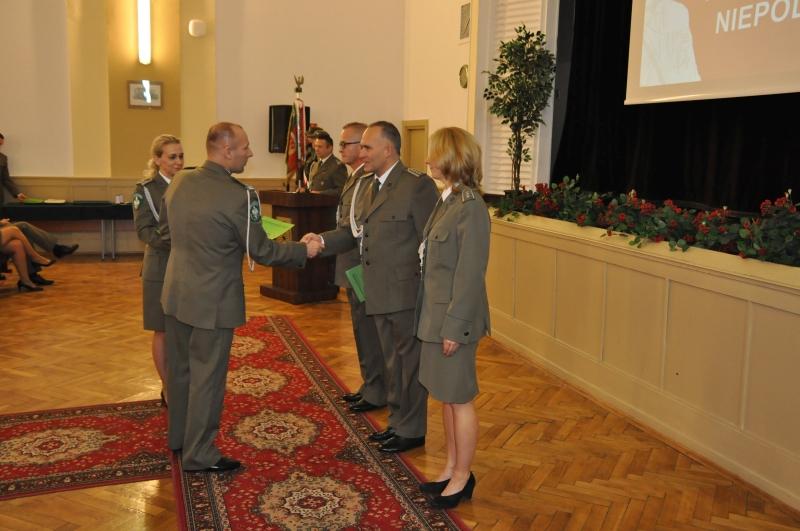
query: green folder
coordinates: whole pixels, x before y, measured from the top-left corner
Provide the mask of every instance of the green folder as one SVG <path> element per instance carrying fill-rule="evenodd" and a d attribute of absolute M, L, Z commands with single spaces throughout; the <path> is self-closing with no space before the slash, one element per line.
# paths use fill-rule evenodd
<path fill-rule="evenodd" d="M 45 200 L 43 199 L 27 197 L 22 201 L 25 204 L 40 204 L 45 202 Z"/>
<path fill-rule="evenodd" d="M 344 272 L 357 298 L 361 302 L 365 302 L 366 298 L 364 289 L 363 266 L 360 264 Z"/>
<path fill-rule="evenodd" d="M 284 222 L 267 216 L 262 216 L 262 226 L 269 238 L 274 240 L 293 228 L 293 224 Z"/>

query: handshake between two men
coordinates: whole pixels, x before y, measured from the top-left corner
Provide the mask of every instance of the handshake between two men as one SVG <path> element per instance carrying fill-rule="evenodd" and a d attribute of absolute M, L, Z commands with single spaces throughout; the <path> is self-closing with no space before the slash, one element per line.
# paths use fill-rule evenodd
<path fill-rule="evenodd" d="M 306 245 L 307 253 L 307 258 L 311 259 L 317 257 L 324 248 L 324 242 L 320 235 L 313 233 L 307 233 L 301 238 L 300 243 L 304 243 Z"/>

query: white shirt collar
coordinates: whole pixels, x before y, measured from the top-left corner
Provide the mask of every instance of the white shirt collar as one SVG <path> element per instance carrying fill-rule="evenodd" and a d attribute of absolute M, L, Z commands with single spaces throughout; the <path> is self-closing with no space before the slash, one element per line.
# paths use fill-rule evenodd
<path fill-rule="evenodd" d="M 388 168 L 386 172 L 381 175 L 376 177 L 380 182 L 380 186 L 382 186 L 385 182 L 388 177 L 388 176 L 394 168 L 400 161 L 399 162 L 399 158 L 390 168 Z"/>
<path fill-rule="evenodd" d="M 169 178 L 164 175 L 159 170 L 159 174 L 169 185 L 171 182 L 172 178 Z"/>
<path fill-rule="evenodd" d="M 333 154 L 331 154 L 326 157 L 327 158 L 322 159 L 318 159 L 319 163 L 320 166 L 326 162 L 332 155 Z"/>
<path fill-rule="evenodd" d="M 449 196 L 452 192 L 452 185 L 448 187 L 442 192 L 441 197 L 442 202 L 444 202 Z"/>
<path fill-rule="evenodd" d="M 353 169 L 351 166 L 351 170 L 350 175 L 354 174 L 355 173 L 361 169 L 364 165 L 366 163 L 362 163 L 357 167 Z"/>

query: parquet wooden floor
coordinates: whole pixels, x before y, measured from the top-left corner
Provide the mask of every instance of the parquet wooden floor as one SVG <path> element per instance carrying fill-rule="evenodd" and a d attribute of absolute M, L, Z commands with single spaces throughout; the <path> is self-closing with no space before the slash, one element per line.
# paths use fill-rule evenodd
<path fill-rule="evenodd" d="M 473 500 L 460 506 L 457 514 L 478 530 L 574 529 L 800 529 L 800 514 L 730 478 L 712 466 L 696 461 L 662 440 L 588 398 L 492 340 L 483 339 L 478 362 L 481 393 L 479 397 L 480 439 L 474 469 L 478 482 Z M 156 398 L 160 387 L 149 353 L 150 335 L 141 329 L 140 256 L 102 262 L 95 257 L 71 257 L 45 272 L 58 283 L 41 293 L 17 294 L 12 274 L 0 287 L 0 365 L 0 413 Z M 170 479 L 37 496 L 0 502 L 0 529 L 174 529 L 177 522 Z M 272 279 L 269 270 L 261 267 L 245 276 L 248 314 L 289 314 L 326 361 L 352 389 L 360 382 L 345 298 L 299 307 L 261 297 L 257 286 Z M 444 445 L 438 405 L 431 400 L 427 446 L 410 454 L 411 461 L 424 473 L 434 476 L 444 460 Z M 385 412 L 373 417 L 383 423 Z"/>

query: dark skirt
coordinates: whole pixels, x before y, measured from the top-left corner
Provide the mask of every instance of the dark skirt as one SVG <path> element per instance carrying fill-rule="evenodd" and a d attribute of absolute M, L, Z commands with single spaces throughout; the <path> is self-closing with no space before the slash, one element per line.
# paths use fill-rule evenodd
<path fill-rule="evenodd" d="M 145 330 L 160 331 L 165 331 L 165 321 L 162 306 L 160 301 L 163 284 L 163 282 L 159 281 L 143 280 L 143 321 Z"/>
<path fill-rule="evenodd" d="M 420 358 L 419 381 L 436 400 L 447 403 L 455 403 L 459 404 L 468 403 L 476 397 L 479 391 L 477 382 L 476 367 L 476 353 L 478 342 L 460 345 L 452 356 L 446 358 L 442 352 L 442 343 L 433 343 L 423 341 Z"/>

